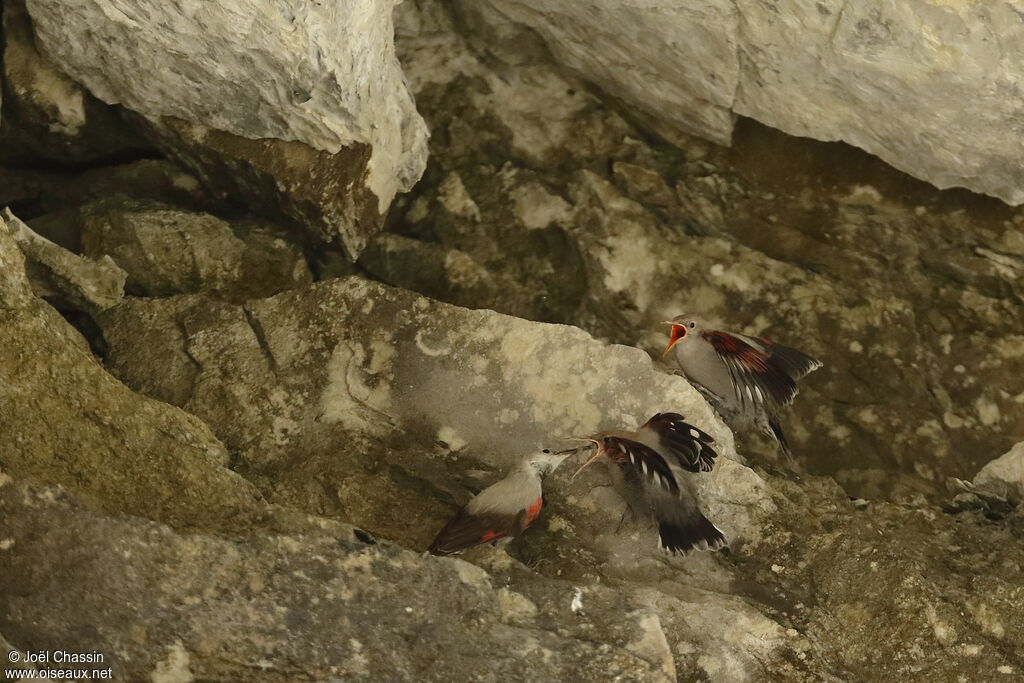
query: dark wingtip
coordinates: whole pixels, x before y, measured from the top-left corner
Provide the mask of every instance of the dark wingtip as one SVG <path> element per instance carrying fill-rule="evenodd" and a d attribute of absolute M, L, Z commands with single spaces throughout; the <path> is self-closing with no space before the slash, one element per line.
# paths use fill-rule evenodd
<path fill-rule="evenodd" d="M 460 553 L 463 549 L 455 549 L 443 547 L 439 541 L 441 539 L 437 539 L 427 548 L 427 552 L 436 556 L 446 556 Z"/>
<path fill-rule="evenodd" d="M 776 417 L 770 417 L 768 421 L 768 425 L 772 434 L 779 445 L 781 450 L 786 457 L 791 458 L 793 457 L 786 437 L 779 421 Z"/>
<path fill-rule="evenodd" d="M 728 543 L 723 533 L 701 514 L 699 519 L 690 523 L 682 524 L 671 522 L 659 522 L 659 546 L 666 552 L 670 554 L 686 554 L 695 550 L 717 550 L 727 547 Z"/>

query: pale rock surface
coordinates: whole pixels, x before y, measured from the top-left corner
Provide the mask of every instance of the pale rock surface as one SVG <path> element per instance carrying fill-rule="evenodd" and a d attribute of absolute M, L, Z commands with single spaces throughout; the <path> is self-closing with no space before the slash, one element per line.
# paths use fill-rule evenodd
<path fill-rule="evenodd" d="M 85 99 L 87 95 L 80 86 L 65 75 L 35 49 L 31 24 L 23 2 L 14 0 L 5 3 L 3 10 L 4 50 L 4 67 L 5 81 L 22 103 L 22 107 L 33 107 L 40 110 L 40 119 L 49 120 L 49 132 L 57 136 L 74 137 L 86 123 Z"/>
<path fill-rule="evenodd" d="M 108 256 L 92 259 L 76 255 L 35 232 L 6 208 L 0 214 L 0 222 L 21 249 L 26 261 L 26 271 L 35 295 L 57 300 L 65 306 L 76 310 L 89 312 L 111 307 L 122 299 L 127 274 Z"/>
<path fill-rule="evenodd" d="M 619 2 L 559 0 L 540 2 L 517 0 L 502 2 L 474 1 L 456 3 L 463 11 L 470 26 L 484 36 L 480 44 L 514 61 L 524 45 L 523 26 L 538 32 L 554 58 L 589 81 L 599 84 L 607 93 L 640 110 L 666 130 L 700 134 L 720 144 L 729 144 L 733 122 L 731 108 L 739 77 L 735 24 L 737 20 L 734 3 L 729 0 L 708 0 L 699 3 Z"/>
<path fill-rule="evenodd" d="M 379 236 L 360 263 L 377 278 L 467 307 L 489 308 L 527 319 L 574 324 L 599 338 L 642 347 L 657 357 L 667 340 L 661 321 L 685 311 L 697 311 L 726 328 L 792 344 L 823 360 L 825 367 L 807 378 L 784 423 L 799 461 L 811 472 L 834 475 L 852 496 L 907 498 L 934 492 L 947 477 L 967 478 L 1024 435 L 1024 356 L 1018 322 L 1024 314 L 1018 294 L 1024 273 L 1024 214 L 991 199 L 936 192 L 851 149 L 789 139 L 767 130 L 747 138 L 752 150 L 726 150 L 691 138 L 677 149 L 645 142 L 644 133 L 590 94 L 582 83 L 538 62 L 509 66 L 478 58 L 440 6 L 424 2 L 403 5 L 397 16 L 397 46 L 422 110 L 434 129 L 447 132 L 432 139 L 434 164 L 413 194 L 396 206 L 390 234 Z M 741 438 L 741 452 L 762 463 L 777 459 L 777 449 Z M 558 125 L 546 125 L 534 112 L 542 107 L 557 113 Z"/>
<path fill-rule="evenodd" d="M 536 31 L 554 59 L 642 114 L 656 130 L 673 140 L 681 131 L 727 145 L 735 112 L 795 135 L 849 142 L 940 188 L 959 186 L 996 196 L 1013 205 L 1024 203 L 1024 175 L 1018 161 L 1024 151 L 1020 136 L 1008 135 L 1024 111 L 1016 93 L 1024 74 L 1016 57 L 1024 41 L 1024 27 L 1017 2 L 956 3 L 939 0 L 851 3 L 840 0 L 779 0 L 751 3 L 705 0 L 697 3 L 518 0 L 462 0 L 456 4 L 474 41 L 512 64 L 537 59 L 541 52 L 522 34 Z"/>
<path fill-rule="evenodd" d="M 695 478 L 711 517 L 736 541 L 758 535 L 753 520 L 773 508 L 757 475 L 732 460 L 731 436 L 688 383 L 655 370 L 644 352 L 621 346 L 606 346 L 573 327 L 533 323 L 487 311 L 473 311 L 440 304 L 355 277 L 321 283 L 302 291 L 231 307 L 196 297 L 130 301 L 100 317 L 115 372 L 133 386 L 157 398 L 179 405 L 202 419 L 257 472 L 275 470 L 301 456 L 307 467 L 319 461 L 326 470 L 335 470 L 353 455 L 337 453 L 338 443 L 359 443 L 378 452 L 386 443 L 403 450 L 412 438 L 426 444 L 441 440 L 461 458 L 473 458 L 487 466 L 504 470 L 530 449 L 561 446 L 565 437 L 590 435 L 604 429 L 636 426 L 658 411 L 679 411 L 718 439 L 722 458 L 716 474 Z M 421 454 L 416 478 L 433 477 L 449 456 Z M 390 518 L 395 513 L 367 508 L 354 513 L 354 520 Z M 366 458 L 351 462 L 350 478 L 366 467 Z M 139 344 L 139 329 L 149 330 L 153 337 Z M 272 485 L 279 487 L 293 475 L 281 473 Z M 151 362 L 163 357 L 161 371 L 152 372 Z M 654 537 L 646 537 L 647 551 L 654 552 Z"/>
<path fill-rule="evenodd" d="M 233 549 L 263 577 L 261 549 L 269 542 L 278 560 L 270 574 L 298 575 L 299 588 L 318 597 L 304 612 L 329 629 L 320 636 L 344 644 L 333 601 L 302 582 L 311 574 L 297 557 L 337 557 L 333 565 L 315 573 L 321 585 L 334 586 L 336 569 L 366 562 L 373 599 L 388 607 L 397 592 L 411 624 L 450 624 L 447 604 L 469 600 L 452 578 L 429 578 L 447 566 L 472 585 L 490 584 L 481 598 L 498 607 L 505 623 L 527 631 L 541 622 L 564 638 L 585 633 L 607 653 L 620 648 L 643 661 L 608 669 L 624 678 L 732 681 L 880 678 L 893 681 L 923 671 L 950 678 L 1012 665 L 1002 643 L 1024 639 L 1018 601 L 1024 597 L 1021 569 L 996 552 L 1013 539 L 1006 529 L 925 509 L 877 502 L 857 509 L 831 480 L 802 476 L 795 482 L 756 473 L 734 460 L 730 436 L 688 384 L 658 370 L 636 349 L 600 343 L 577 329 L 449 306 L 357 278 L 344 278 L 237 307 L 195 296 L 129 301 L 100 315 L 114 371 L 134 388 L 199 415 L 239 458 L 238 467 L 277 505 L 347 521 L 380 539 L 380 550 L 354 550 L 345 530 L 321 549 L 316 532 L 295 543 L 261 534 Z M 505 550 L 484 547 L 464 555 L 467 561 L 427 558 L 396 550 L 383 539 L 413 550 L 422 549 L 453 512 L 479 489 L 494 481 L 522 451 L 560 443 L 559 436 L 635 422 L 660 409 L 678 409 L 716 436 L 723 456 L 712 474 L 695 477 L 705 510 L 732 540 L 731 552 L 667 559 L 656 551 L 652 529 L 628 519 L 599 466 L 571 481 L 571 463 L 545 481 L 546 505 L 539 521 Z M 244 638 L 214 639 L 230 650 L 262 642 L 267 616 L 280 613 L 259 604 Z M 189 552 L 189 566 L 204 566 L 203 577 L 222 575 L 223 561 L 215 539 L 203 538 L 210 554 Z M 212 587 L 214 613 L 229 614 L 234 589 Z M 217 666 L 211 651 L 185 642 L 193 666 Z M 394 666 L 398 656 L 418 657 L 416 648 L 387 655 L 366 649 L 377 666 Z M 270 597 L 289 605 L 289 588 L 269 578 Z M 482 638 L 491 638 L 487 608 L 473 609 Z M 172 606 L 164 620 L 194 619 L 195 611 Z M 126 629 L 119 619 L 103 632 L 119 643 Z M 563 647 L 549 646 L 544 666 L 555 666 Z M 393 629 L 388 610 L 368 617 Z M 360 597 L 362 582 L 346 574 L 345 582 Z M 432 666 L 447 667 L 453 655 L 446 651 Z M 963 592 L 965 580 L 979 582 L 977 592 Z M 168 642 L 171 635 L 154 635 L 150 642 Z M 169 570 L 145 565 L 140 574 Z M 380 551 L 391 560 L 369 562 Z"/>
<path fill-rule="evenodd" d="M 358 254 L 367 235 L 373 232 L 396 193 L 407 190 L 420 177 L 426 160 L 426 129 L 407 90 L 393 49 L 392 0 L 314 4 L 288 0 L 267 5 L 171 2 L 154 5 L 125 0 L 76 0 L 64 3 L 29 0 L 28 7 L 41 47 L 60 67 L 104 102 L 120 104 L 146 117 L 167 134 L 158 134 L 160 143 L 182 149 L 181 154 L 210 170 L 221 165 L 250 166 L 267 175 L 263 183 L 283 196 L 284 210 L 298 222 L 308 218 L 295 204 L 309 201 L 321 210 L 319 231 L 343 242 L 351 254 Z M 313 185 L 316 196 L 310 198 L 289 173 L 310 175 L 317 167 L 330 187 Z M 357 208 L 336 206 L 327 195 L 331 192 L 356 197 Z M 289 158 L 319 157 L 323 158 L 288 169 Z M 193 144 L 209 145 L 213 160 L 192 149 Z M 251 189 L 243 180 L 235 188 Z"/>
<path fill-rule="evenodd" d="M 848 2 L 844 1 L 777 0 L 769 3 L 739 3 L 738 39 L 741 73 L 733 110 L 794 135 L 848 142 L 876 155 L 897 168 L 942 188 L 962 187 L 992 195 L 1014 205 L 1024 204 L 1024 173 L 1019 162 L 1024 145 L 1018 136 L 1007 134 L 1024 115 L 1024 104 L 1016 94 L 1024 81 L 1024 70 L 1017 56 L 1024 47 L 1024 10 L 1018 2 L 966 3 L 935 0 Z"/>
<path fill-rule="evenodd" d="M 973 480 L 974 486 L 1007 499 L 1014 504 L 1024 503 L 1024 441 L 1017 444 L 1008 452 L 986 464 L 978 473 Z"/>
<path fill-rule="evenodd" d="M 7 94 L 3 122 L 0 128 L 0 157 L 5 158 L 21 154 L 38 155 L 60 162 L 89 159 L 110 154 L 127 145 L 138 144 L 138 140 L 113 109 L 99 102 L 38 50 L 24 0 L 10 0 L 3 5 L 3 84 Z"/>

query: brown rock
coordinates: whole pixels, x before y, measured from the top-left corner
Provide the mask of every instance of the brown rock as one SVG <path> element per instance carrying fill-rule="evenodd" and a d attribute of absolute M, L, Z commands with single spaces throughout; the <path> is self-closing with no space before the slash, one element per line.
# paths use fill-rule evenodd
<path fill-rule="evenodd" d="M 51 308 L 34 295 L 25 274 L 23 255 L 5 229 L 0 232 L 0 304 L 3 318 L 0 330 L 0 403 L 0 462 L 9 474 L 67 486 L 88 504 L 111 513 L 127 513 L 158 519 L 178 527 L 206 527 L 245 524 L 260 513 L 260 496 L 248 483 L 226 468 L 229 453 L 201 422 L 173 407 L 139 396 L 106 373 L 91 354 L 83 338 Z"/>

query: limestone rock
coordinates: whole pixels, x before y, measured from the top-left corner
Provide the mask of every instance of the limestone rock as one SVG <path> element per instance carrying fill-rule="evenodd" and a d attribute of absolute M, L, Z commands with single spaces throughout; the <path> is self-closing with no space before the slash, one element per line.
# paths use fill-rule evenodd
<path fill-rule="evenodd" d="M 1007 499 L 1012 503 L 1017 504 L 1024 502 L 1024 441 L 1015 445 L 1010 451 L 986 464 L 978 473 L 973 480 L 974 486 Z"/>
<path fill-rule="evenodd" d="M 304 286 L 311 281 L 311 275 L 301 250 L 258 223 L 238 223 L 234 225 L 208 214 L 184 211 L 157 202 L 110 200 L 91 203 L 79 209 L 83 252 L 93 258 L 110 257 L 127 271 L 129 291 L 146 296 L 168 296 L 181 293 L 205 292 L 234 301 L 269 295 L 287 289 Z"/>
<path fill-rule="evenodd" d="M 4 209 L 0 214 L 7 230 L 24 254 L 26 261 L 26 270 L 34 291 L 39 296 L 58 299 L 67 307 L 84 312 L 96 311 L 111 307 L 121 300 L 127 275 L 108 255 L 94 260 L 76 255 L 34 232 L 8 209 Z"/>
<path fill-rule="evenodd" d="M 213 196 L 225 202 L 242 200 L 244 210 L 261 213 L 290 223 L 312 243 L 339 242 L 353 259 L 361 252 L 370 236 L 379 230 L 386 207 L 365 183 L 372 159 L 370 146 L 356 142 L 334 153 L 319 150 L 302 142 L 267 138 L 255 140 L 178 119 L 166 117 L 142 126 L 163 151 L 193 173 Z"/>
<path fill-rule="evenodd" d="M 79 333 L 33 293 L 24 270 L 24 258 L 6 228 L 0 231 L 0 300 L 3 323 L 0 327 L 0 371 L 5 379 L 0 385 L 0 429 L 6 436 L 0 443 L 0 460 L 6 473 L 65 485 L 92 506 L 114 513 L 132 513 L 184 527 L 244 525 L 257 515 L 260 497 L 249 484 L 226 468 L 229 453 L 201 422 L 173 407 L 137 395 L 109 375 L 97 362 Z"/>
<path fill-rule="evenodd" d="M 38 649 L 53 638 L 80 651 L 101 651 L 118 680 L 243 680 L 257 676 L 261 681 L 336 680 L 364 677 L 406 681 L 441 678 L 461 680 L 472 670 L 484 677 L 495 670 L 515 680 L 557 680 L 584 676 L 597 679 L 613 674 L 627 680 L 674 681 L 662 624 L 636 593 L 597 586 L 587 589 L 586 604 L 591 616 L 583 618 L 552 602 L 570 599 L 573 585 L 565 581 L 540 581 L 524 568 L 511 567 L 499 578 L 460 560 L 442 559 L 359 538 L 350 526 L 313 517 L 279 524 L 274 533 L 251 534 L 242 538 L 179 534 L 165 526 L 129 517 L 107 518 L 82 508 L 65 491 L 26 485 L 0 472 L 0 511 L 6 522 L 0 553 L 0 626 L 17 635 L 11 646 L 19 650 Z M 598 638 L 593 620 L 607 621 Z"/>
<path fill-rule="evenodd" d="M 984 198 L 936 192 L 849 148 L 786 138 L 761 127 L 746 133 L 747 149 L 726 150 L 692 140 L 678 149 L 646 142 L 642 131 L 587 94 L 583 83 L 533 62 L 511 66 L 479 59 L 441 11 L 421 2 L 399 10 L 397 46 L 422 110 L 434 129 L 451 133 L 432 138 L 434 164 L 411 197 L 396 206 L 391 235 L 377 238 L 391 258 L 366 258 L 362 263 L 374 276 L 398 286 L 417 287 L 463 306 L 493 309 L 529 319 L 578 325 L 598 338 L 643 347 L 656 357 L 666 342 L 660 322 L 685 310 L 698 310 L 725 326 L 796 345 L 825 361 L 825 368 L 809 377 L 784 420 L 798 458 L 810 471 L 835 476 L 851 495 L 873 499 L 937 494 L 946 477 L 966 478 L 1024 434 L 1024 361 L 1017 322 L 1024 314 L 1018 293 L 1024 272 L 1024 213 Z M 464 286 L 438 265 L 447 253 L 483 268 L 478 288 Z M 740 451 L 761 462 L 777 457 L 775 448 L 741 438 Z M 541 127 L 532 111 L 541 103 L 558 116 L 559 124 Z M 416 272 L 433 273 L 429 286 L 417 280 Z"/>
<path fill-rule="evenodd" d="M 751 517 L 772 508 L 755 473 L 730 460 L 731 438 L 696 392 L 682 380 L 656 372 L 640 350 L 602 345 L 573 327 L 532 323 L 486 311 L 470 311 L 437 303 L 357 278 L 344 278 L 237 307 L 192 297 L 128 301 L 100 316 L 113 371 L 135 389 L 182 407 L 209 424 L 274 499 L 314 512 L 342 509 L 356 525 L 374 520 L 374 531 L 396 539 L 415 533 L 415 544 L 427 546 L 429 532 L 411 530 L 397 511 L 414 506 L 429 509 L 438 503 L 422 499 L 424 483 L 450 488 L 441 475 L 446 460 L 454 455 L 494 468 L 504 468 L 535 447 L 617 426 L 635 426 L 657 411 L 680 411 L 719 439 L 722 454 L 721 475 L 697 478 L 713 520 L 736 540 L 757 535 Z M 383 454 L 409 472 L 410 484 L 388 487 L 388 495 L 359 483 L 373 474 Z M 308 485 L 315 468 L 315 477 L 343 500 Z M 416 445 L 444 442 L 453 455 Z M 653 537 L 646 536 L 640 552 L 656 552 Z"/>
<path fill-rule="evenodd" d="M 1006 135 L 1024 111 L 1014 90 L 1024 74 L 1014 56 L 1024 40 L 1024 29 L 1013 3 L 983 5 L 920 0 L 899 3 L 787 0 L 743 4 L 713 0 L 679 6 L 666 2 L 580 2 L 540 0 L 487 1 L 463 0 L 457 4 L 475 41 L 515 63 L 531 43 L 516 36 L 532 29 L 541 37 L 554 59 L 646 116 L 654 128 L 671 139 L 681 131 L 727 145 L 732 127 L 732 112 L 748 116 L 786 132 L 823 140 L 842 140 L 862 148 L 902 170 L 942 188 L 957 186 L 996 196 L 1013 205 L 1024 203 L 1024 175 L 1018 162 L 1024 143 Z"/>
<path fill-rule="evenodd" d="M 145 159 L 123 164 L 87 170 L 59 185 L 53 184 L 41 195 L 41 207 L 47 214 L 67 209 L 72 209 L 97 200 L 123 198 L 156 201 L 192 210 L 202 210 L 214 207 L 218 202 L 205 191 L 197 178 L 170 161 L 162 159 Z"/>
<path fill-rule="evenodd" d="M 731 438 L 696 392 L 679 379 L 657 372 L 639 350 L 601 344 L 575 328 L 527 322 L 487 311 L 472 311 L 444 305 L 358 278 L 344 278 L 237 307 L 191 295 L 159 300 L 131 300 L 100 316 L 113 371 L 132 386 L 156 398 L 177 404 L 208 423 L 240 459 L 239 467 L 276 504 L 340 518 L 411 549 L 424 548 L 449 515 L 527 450 L 613 425 L 635 425 L 657 410 L 679 409 L 718 438 L 722 455 L 715 473 L 695 479 L 706 513 L 729 535 L 736 549 L 759 542 L 760 525 L 776 506 L 760 476 L 732 459 Z M 527 565 L 557 561 L 557 571 L 581 581 L 596 574 L 619 581 L 651 582 L 653 576 L 686 575 L 685 584 L 612 591 L 632 606 L 614 618 L 616 635 L 636 619 L 644 628 L 623 635 L 635 652 L 665 672 L 673 671 L 673 652 L 695 642 L 715 661 L 726 660 L 742 680 L 789 648 L 781 627 L 732 596 L 714 597 L 716 620 L 688 621 L 686 615 L 697 609 L 693 589 L 714 590 L 724 579 L 722 565 L 710 555 L 668 562 L 658 554 L 654 530 L 644 521 L 628 522 L 617 532 L 625 506 L 609 489 L 600 467 L 572 482 L 567 470 L 549 480 L 548 527 L 534 530 L 512 552 Z M 511 619 L 529 622 L 535 609 L 547 619 L 564 620 L 574 591 L 551 575 L 522 590 L 529 602 L 506 596 Z M 522 576 L 507 556 L 483 551 L 478 562 L 498 576 Z M 583 602 L 592 618 L 603 624 L 609 592 L 588 585 Z M 735 619 L 749 626 L 736 630 L 728 626 Z"/>
<path fill-rule="evenodd" d="M 291 586 L 318 597 L 304 609 L 314 623 L 328 623 L 331 642 L 346 643 L 344 620 L 333 617 L 334 602 L 301 582 L 313 575 L 333 587 L 335 568 L 363 562 L 377 602 L 388 607 L 398 592 L 412 624 L 449 624 L 447 602 L 472 611 L 483 639 L 489 638 L 489 603 L 522 635 L 540 621 L 564 638 L 599 633 L 603 653 L 622 648 L 652 668 L 640 677 L 732 680 L 862 678 L 885 669 L 894 681 L 925 669 L 943 679 L 1015 665 L 1000 646 L 989 653 L 988 634 L 1012 644 L 1024 638 L 1018 602 L 1024 597 L 1021 569 L 998 552 L 1010 541 L 1008 531 L 974 519 L 881 502 L 855 506 L 831 479 L 804 476 L 794 481 L 756 474 L 735 460 L 729 435 L 687 384 L 656 369 L 638 350 L 596 342 L 580 330 L 447 306 L 357 278 L 347 277 L 237 307 L 196 296 L 129 301 L 100 315 L 114 370 L 132 386 L 200 415 L 240 458 L 239 467 L 278 505 L 345 520 L 379 538 L 379 546 L 359 552 L 346 529 L 322 549 L 311 530 L 296 544 L 258 532 L 228 555 L 232 566 L 256 567 L 269 596 L 288 602 Z M 547 504 L 538 523 L 505 551 L 484 547 L 464 555 L 467 561 L 417 557 L 388 543 L 419 550 L 469 495 L 495 480 L 521 451 L 614 423 L 636 424 L 631 416 L 673 407 L 682 411 L 717 437 L 723 454 L 712 474 L 696 478 L 704 507 L 734 542 L 730 553 L 667 560 L 656 552 L 651 529 L 627 518 L 598 467 L 572 481 L 567 467 L 546 481 Z M 186 553 L 206 577 L 234 576 L 215 540 L 201 539 L 216 549 Z M 245 627 L 243 638 L 220 636 L 213 641 L 229 651 L 282 637 L 265 636 L 265 616 Z M 448 578 L 432 578 L 441 566 L 483 589 L 480 606 Z M 228 578 L 207 591 L 232 604 L 243 580 Z M 214 651 L 182 642 L 195 666 L 209 666 Z M 150 629 L 147 644 L 171 642 L 183 629 Z M 302 563 L 324 556 L 340 555 L 331 567 L 314 573 Z M 124 619 L 112 618 L 105 637 L 120 643 Z M 962 582 L 984 577 L 984 591 L 966 595 Z M 271 571 L 260 564 L 267 542 L 278 559 Z M 367 647 L 367 656 L 380 667 L 394 661 Z M 170 609 L 171 619 L 196 618 L 192 610 Z M 451 659 L 447 649 L 431 665 L 441 671 Z M 247 602 L 260 616 L 282 610 Z M 173 571 L 164 566 L 137 569 L 140 575 Z M 419 592 L 425 585 L 432 608 L 421 607 Z M 346 574 L 345 584 L 360 592 L 361 580 Z M 367 617 L 389 625 L 388 611 Z M 564 650 L 548 644 L 550 663 Z M 637 671 L 620 662 L 612 671 Z M 964 657 L 944 657 L 950 647 Z M 391 579 L 387 567 L 407 578 Z M 209 609 L 224 611 L 217 597 Z"/>
<path fill-rule="evenodd" d="M 267 190 L 275 192 L 284 211 L 302 224 L 315 215 L 312 233 L 340 241 L 356 256 L 397 193 L 407 190 L 421 175 L 426 159 L 426 129 L 407 90 L 393 50 L 392 0 L 322 6 L 288 0 L 263 9 L 247 4 L 207 4 L 197 10 L 173 3 L 154 7 L 127 0 L 79 0 L 61 4 L 32 0 L 27 3 L 43 51 L 102 101 L 119 104 L 154 121 L 159 140 L 212 177 L 226 165 L 240 176 L 232 189 L 247 191 L 247 199 L 265 203 Z"/>
<path fill-rule="evenodd" d="M 3 81 L 6 92 L 3 121 L 0 127 L 0 158 L 40 156 L 62 163 L 79 160 L 87 160 L 113 153 L 125 147 L 142 144 L 141 140 L 119 116 L 115 110 L 99 102 L 38 51 L 24 0 L 10 0 L 3 5 Z"/>
<path fill-rule="evenodd" d="M 510 2 L 456 2 L 466 15 L 471 26 L 484 32 L 486 43 L 508 51 L 520 42 L 514 27 L 518 23 L 539 33 L 554 58 L 588 80 L 597 83 L 609 93 L 650 116 L 666 129 L 703 135 L 719 144 L 729 144 L 733 120 L 731 108 L 739 76 L 735 29 L 737 18 L 734 4 L 725 0 L 713 0 L 681 6 L 670 3 L 616 3 L 591 0 L 587 2 L 515 0 Z"/>

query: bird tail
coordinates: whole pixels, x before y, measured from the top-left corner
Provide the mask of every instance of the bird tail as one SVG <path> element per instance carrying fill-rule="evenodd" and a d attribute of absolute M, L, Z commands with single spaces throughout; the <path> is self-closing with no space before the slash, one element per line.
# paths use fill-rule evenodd
<path fill-rule="evenodd" d="M 662 549 L 671 554 L 686 554 L 695 549 L 706 550 L 717 550 L 728 545 L 725 535 L 699 511 L 695 511 L 695 515 L 690 519 L 683 521 L 659 521 L 659 545 Z"/>
<path fill-rule="evenodd" d="M 780 423 L 777 417 L 772 416 L 768 418 L 768 425 L 771 435 L 778 443 L 782 451 L 786 457 L 791 458 L 793 457 L 786 437 L 783 431 Z"/>

